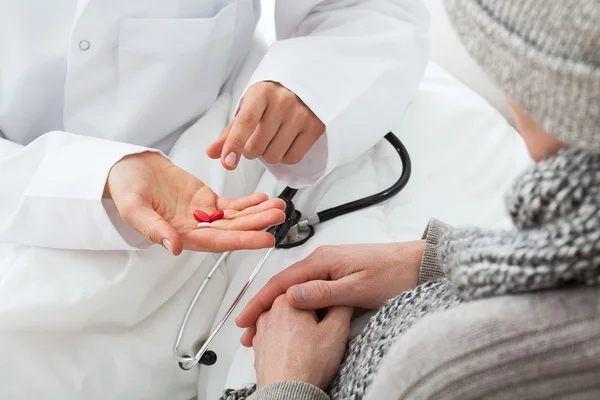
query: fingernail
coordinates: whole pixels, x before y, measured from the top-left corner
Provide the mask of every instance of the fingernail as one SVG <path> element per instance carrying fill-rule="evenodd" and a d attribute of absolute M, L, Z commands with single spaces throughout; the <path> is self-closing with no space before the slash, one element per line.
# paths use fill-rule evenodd
<path fill-rule="evenodd" d="M 163 242 L 162 241 L 164 247 L 170 252 L 172 251 L 171 247 L 171 243 L 168 239 L 164 239 Z"/>
<path fill-rule="evenodd" d="M 306 293 L 305 289 L 301 286 L 296 286 L 292 288 L 292 294 L 294 298 L 298 303 L 302 303 L 306 302 Z"/>
<path fill-rule="evenodd" d="M 237 158 L 237 155 L 233 152 L 231 152 L 226 156 L 225 160 L 224 160 L 226 165 L 232 168 L 235 166 Z"/>

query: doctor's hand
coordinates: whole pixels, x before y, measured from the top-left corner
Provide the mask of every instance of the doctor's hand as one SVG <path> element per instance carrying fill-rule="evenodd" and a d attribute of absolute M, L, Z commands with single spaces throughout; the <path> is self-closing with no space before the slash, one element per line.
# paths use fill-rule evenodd
<path fill-rule="evenodd" d="M 263 386 L 280 381 L 295 381 L 309 383 L 323 390 L 327 388 L 335 376 L 342 361 L 350 331 L 350 321 L 352 314 L 352 308 L 346 307 L 333 307 L 328 310 L 323 320 L 319 322 L 314 312 L 295 309 L 289 305 L 285 298 L 282 296 L 276 299 L 271 310 L 261 315 L 257 323 L 257 329 L 253 341 L 257 387 Z"/>
<path fill-rule="evenodd" d="M 183 249 L 198 251 L 219 252 L 240 249 L 256 249 L 274 246 L 274 236 L 261 230 L 284 221 L 285 215 L 283 211 L 285 204 L 281 199 L 270 199 L 264 194 L 256 193 L 250 196 L 238 199 L 223 198 L 215 194 L 208 186 L 161 155 L 153 152 L 146 152 L 125 157 L 113 166 L 108 175 L 103 197 L 112 199 L 122 219 L 128 224 L 152 241 L 162 245 L 175 255 L 179 255 Z M 219 210 L 224 211 L 224 218 L 212 223 L 210 228 L 197 229 L 197 222 L 192 214 L 196 210 L 201 210 L 209 214 Z"/>
<path fill-rule="evenodd" d="M 207 148 L 207 155 L 214 159 L 220 158 L 223 166 L 227 169 L 232 170 L 236 168 L 242 155 L 249 159 L 255 159 L 261 156 L 264 161 L 270 164 L 296 164 L 300 162 L 313 145 L 325 131 L 325 126 L 313 112 L 293 93 L 278 83 L 272 82 L 259 82 L 250 87 L 244 97 L 243 102 L 238 113 L 231 124 L 224 130 L 219 138 Z"/>
<path fill-rule="evenodd" d="M 424 245 L 424 240 L 398 243 L 334 246 L 319 247 L 309 256 L 271 278 L 255 297 L 251 299 L 236 320 L 236 324 L 242 328 L 248 328 L 240 340 L 244 346 L 250 346 L 254 334 L 256 321 L 263 312 L 270 309 L 274 301 L 282 294 L 286 294 L 289 303 L 298 309 L 317 310 L 333 306 L 347 306 L 374 309 L 380 307 L 384 302 L 417 285 Z"/>

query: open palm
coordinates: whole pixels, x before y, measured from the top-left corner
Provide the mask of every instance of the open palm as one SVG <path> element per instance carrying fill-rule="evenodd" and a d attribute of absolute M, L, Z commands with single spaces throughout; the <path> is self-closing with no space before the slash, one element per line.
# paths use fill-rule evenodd
<path fill-rule="evenodd" d="M 149 152 L 126 157 L 115 165 L 109 175 L 104 196 L 111 198 L 124 221 L 154 242 L 162 244 L 177 255 L 184 249 L 198 251 L 220 252 L 239 249 L 256 249 L 274 246 L 274 237 L 263 230 L 268 227 L 283 222 L 285 203 L 279 199 L 270 199 L 264 194 L 257 193 L 240 199 L 233 199 L 220 197 L 200 180 L 170 162 L 159 154 Z M 201 210 L 208 214 L 220 210 L 224 211 L 224 219 L 213 222 L 210 228 L 197 229 L 197 222 L 192 214 L 196 210 Z"/>

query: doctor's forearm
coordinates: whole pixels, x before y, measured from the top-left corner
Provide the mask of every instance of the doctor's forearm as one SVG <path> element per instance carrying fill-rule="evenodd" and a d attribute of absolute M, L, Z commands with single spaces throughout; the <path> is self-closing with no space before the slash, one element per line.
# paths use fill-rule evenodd
<path fill-rule="evenodd" d="M 132 249 L 143 242 L 143 237 L 126 227 L 117 228 L 111 220 L 111 215 L 107 212 L 101 198 L 109 170 L 120 159 L 129 154 L 144 151 L 142 147 L 55 131 L 43 135 L 26 146 L 12 144 L 9 148 L 5 140 L 0 139 L 0 170 L 12 172 L 0 174 L 0 189 L 2 193 L 0 208 L 0 242 L 4 242 L 30 246 L 69 249 L 102 250 L 117 250 Z M 128 241 L 124 240 L 123 232 L 127 232 Z"/>

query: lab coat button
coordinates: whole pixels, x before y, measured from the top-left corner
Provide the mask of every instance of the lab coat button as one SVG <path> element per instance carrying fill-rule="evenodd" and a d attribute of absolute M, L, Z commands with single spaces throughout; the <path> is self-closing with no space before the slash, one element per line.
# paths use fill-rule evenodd
<path fill-rule="evenodd" d="M 90 46 L 90 42 L 86 40 L 82 40 L 81 42 L 80 40 L 79 46 L 80 50 L 85 51 L 89 50 Z"/>

